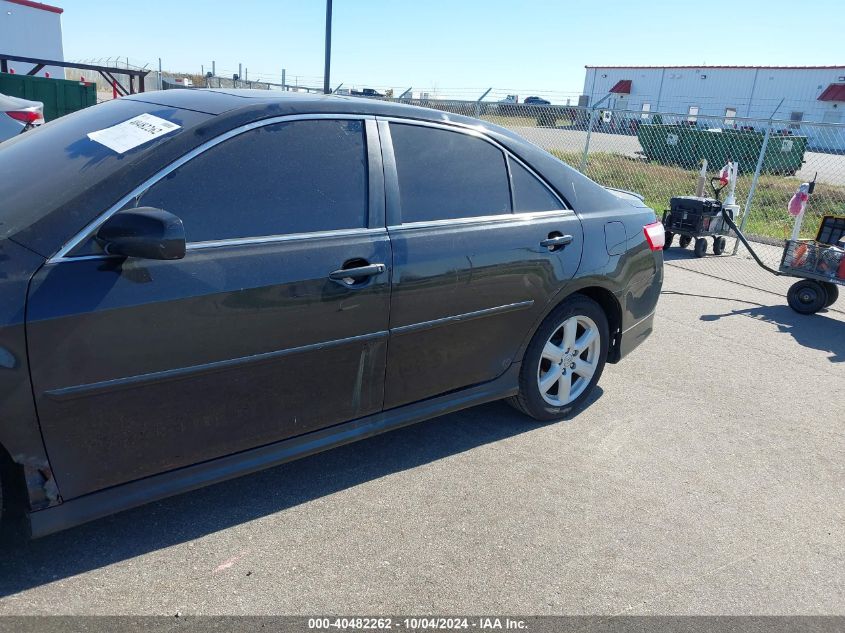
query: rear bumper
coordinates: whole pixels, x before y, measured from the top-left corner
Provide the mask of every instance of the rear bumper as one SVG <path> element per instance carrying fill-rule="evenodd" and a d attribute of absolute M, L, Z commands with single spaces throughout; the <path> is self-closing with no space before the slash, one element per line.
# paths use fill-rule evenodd
<path fill-rule="evenodd" d="M 653 329 L 654 311 L 647 316 L 625 330 L 620 334 L 619 349 L 619 359 L 623 358 L 641 344 L 651 333 Z"/>
<path fill-rule="evenodd" d="M 661 257 L 656 258 L 654 271 L 648 280 L 626 291 L 624 305 L 623 327 L 619 338 L 616 361 L 623 358 L 641 344 L 651 333 L 653 329 L 654 317 L 663 283 L 663 265 L 661 253 L 655 253 Z"/>

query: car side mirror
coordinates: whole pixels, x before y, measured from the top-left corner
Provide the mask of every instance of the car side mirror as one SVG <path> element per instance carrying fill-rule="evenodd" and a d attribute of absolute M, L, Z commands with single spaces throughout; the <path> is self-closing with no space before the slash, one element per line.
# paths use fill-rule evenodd
<path fill-rule="evenodd" d="M 186 251 L 186 241 L 183 223 L 178 217 L 166 211 L 150 207 L 138 207 L 117 212 L 106 220 L 100 227 L 94 238 L 107 254 L 158 260 L 171 260 L 184 258 Z"/>

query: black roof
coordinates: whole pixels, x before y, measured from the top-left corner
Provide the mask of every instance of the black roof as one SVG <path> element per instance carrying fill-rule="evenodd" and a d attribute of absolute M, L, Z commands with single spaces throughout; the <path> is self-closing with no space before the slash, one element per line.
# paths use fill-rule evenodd
<path fill-rule="evenodd" d="M 191 110 L 217 115 L 235 111 L 252 110 L 257 114 L 263 111 L 274 116 L 280 114 L 331 113 L 366 114 L 410 118 L 421 120 L 441 121 L 474 125 L 484 124 L 476 119 L 438 110 L 376 99 L 338 95 L 268 90 L 242 89 L 233 90 L 219 89 L 176 89 L 172 90 L 138 93 L 123 98 Z M 500 133 L 506 130 L 499 128 Z"/>

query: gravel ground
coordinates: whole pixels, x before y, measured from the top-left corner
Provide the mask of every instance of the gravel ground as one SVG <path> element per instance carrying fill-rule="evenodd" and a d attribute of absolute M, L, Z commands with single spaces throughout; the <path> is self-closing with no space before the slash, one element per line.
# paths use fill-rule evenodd
<path fill-rule="evenodd" d="M 845 315 L 833 311 L 806 318 L 791 312 L 782 296 L 734 284 L 671 264 L 653 336 L 621 364 L 608 367 L 594 401 L 574 420 L 544 425 L 529 422 L 501 402 L 474 408 L 257 474 L 156 503 L 0 553 L 0 614 L 368 614 L 383 613 L 640 614 L 842 614 L 845 594 L 845 443 L 842 408 L 845 396 Z"/>

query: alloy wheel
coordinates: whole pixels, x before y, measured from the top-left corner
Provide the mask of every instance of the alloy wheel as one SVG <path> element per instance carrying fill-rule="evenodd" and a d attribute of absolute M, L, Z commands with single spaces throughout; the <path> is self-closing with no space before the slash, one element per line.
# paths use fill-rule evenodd
<path fill-rule="evenodd" d="M 598 366 L 598 360 L 601 347 L 601 335 L 595 322 L 587 316 L 577 315 L 564 320 L 552 333 L 542 351 L 537 373 L 537 380 L 540 393 L 545 401 L 555 407 L 565 406 L 579 397 L 588 386 Z"/>

